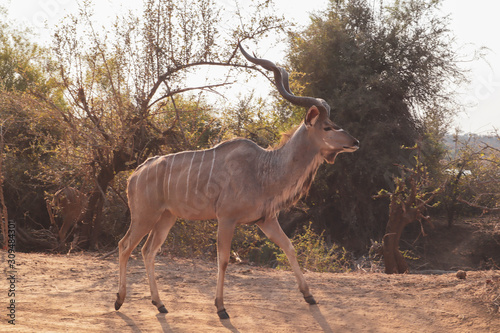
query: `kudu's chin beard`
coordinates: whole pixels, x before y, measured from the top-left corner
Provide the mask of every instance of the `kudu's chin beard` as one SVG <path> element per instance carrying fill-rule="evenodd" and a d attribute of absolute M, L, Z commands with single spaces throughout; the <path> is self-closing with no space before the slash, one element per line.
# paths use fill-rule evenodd
<path fill-rule="evenodd" d="M 334 163 L 336 158 L 338 154 L 345 152 L 353 152 L 357 150 L 359 148 L 356 146 L 352 146 L 354 147 L 344 147 L 344 149 L 339 149 L 331 151 L 325 152 L 323 155 L 324 158 L 327 163 L 332 164 Z"/>
<path fill-rule="evenodd" d="M 330 164 L 334 164 L 336 158 L 339 153 L 339 151 L 333 151 L 335 152 L 330 152 L 324 155 L 324 158 L 326 162 Z"/>

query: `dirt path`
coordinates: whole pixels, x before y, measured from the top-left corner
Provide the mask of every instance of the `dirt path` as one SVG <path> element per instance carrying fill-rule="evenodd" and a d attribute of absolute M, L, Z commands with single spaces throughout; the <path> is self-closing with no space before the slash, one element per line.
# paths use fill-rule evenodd
<path fill-rule="evenodd" d="M 117 256 L 102 261 L 87 254 L 76 254 L 68 256 L 18 253 L 16 257 L 17 267 L 16 296 L 16 324 L 14 329 L 6 320 L 7 292 L 3 290 L 1 332 L 246 332 L 487 332 L 500 332 L 500 314 L 492 314 L 478 298 L 489 286 L 499 283 L 500 271 L 469 272 L 466 280 L 459 280 L 452 274 L 435 276 L 425 275 L 406 275 L 392 276 L 376 273 L 348 273 L 344 274 L 306 273 L 312 292 L 320 305 L 310 306 L 303 301 L 291 272 L 233 264 L 229 266 L 225 292 L 226 307 L 232 319 L 223 321 L 218 319 L 213 304 L 216 274 L 215 264 L 198 260 L 171 259 L 165 256 L 157 258 L 157 274 L 160 291 L 169 313 L 160 315 L 151 303 L 142 258 L 130 259 L 128 274 L 128 296 L 120 311 L 115 311 L 113 306 L 117 289 Z"/>

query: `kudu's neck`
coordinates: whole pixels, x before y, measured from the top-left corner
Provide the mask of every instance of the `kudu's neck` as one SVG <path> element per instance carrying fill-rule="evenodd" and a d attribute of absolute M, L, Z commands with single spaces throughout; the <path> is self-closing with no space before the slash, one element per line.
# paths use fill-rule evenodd
<path fill-rule="evenodd" d="M 266 173 L 265 177 L 267 185 L 274 192 L 279 192 L 294 187 L 293 191 L 298 190 L 302 191 L 303 185 L 309 186 L 314 176 L 317 169 L 324 159 L 319 153 L 319 149 L 315 146 L 309 137 L 308 132 L 304 124 L 301 124 L 289 140 L 284 145 L 279 148 L 268 152 L 266 167 L 262 171 Z M 309 184 L 304 184 L 305 182 L 309 182 Z M 298 187 L 301 189 L 294 189 Z"/>
<path fill-rule="evenodd" d="M 305 125 L 302 123 L 293 134 L 291 137 L 283 146 L 276 150 L 276 154 L 284 164 L 284 168 L 289 172 L 292 171 L 300 172 L 305 168 L 306 168 L 314 161 L 319 158 L 319 149 L 314 145 L 309 136 Z"/>
<path fill-rule="evenodd" d="M 267 151 L 259 166 L 260 179 L 262 180 L 262 192 L 261 194 L 265 201 L 263 211 L 263 216 L 275 216 L 280 211 L 289 207 L 297 202 L 301 196 L 306 194 L 314 178 L 316 172 L 323 159 L 319 153 L 319 149 L 315 146 L 309 137 L 308 132 L 304 124 L 302 124 L 285 144 L 281 147 L 275 150 L 271 150 Z"/>

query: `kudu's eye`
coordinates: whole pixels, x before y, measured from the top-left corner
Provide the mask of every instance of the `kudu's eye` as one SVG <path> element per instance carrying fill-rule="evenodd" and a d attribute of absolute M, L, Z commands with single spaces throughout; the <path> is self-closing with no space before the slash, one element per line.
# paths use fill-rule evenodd
<path fill-rule="evenodd" d="M 342 131 L 342 128 L 339 126 L 335 124 L 333 124 L 329 125 L 330 126 L 324 128 L 325 131 L 331 131 L 333 130 L 338 131 Z"/>

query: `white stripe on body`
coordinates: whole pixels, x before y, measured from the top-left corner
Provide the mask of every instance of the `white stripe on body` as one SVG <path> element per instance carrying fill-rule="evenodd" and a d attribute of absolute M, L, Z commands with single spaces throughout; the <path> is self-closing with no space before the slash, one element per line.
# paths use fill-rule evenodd
<path fill-rule="evenodd" d="M 168 198 L 170 198 L 170 185 L 171 175 L 175 159 L 176 155 L 175 153 L 172 158 L 168 179 L 168 191 L 167 189 L 168 194 Z"/>
<path fill-rule="evenodd" d="M 169 161 L 170 156 L 165 156 L 164 159 L 166 165 L 163 173 L 164 177 L 163 184 L 163 190 L 162 192 L 164 197 L 163 200 L 164 202 L 168 200 L 168 194 L 166 197 L 165 194 L 166 182 L 168 177 L 167 176 L 167 172 Z"/>
<path fill-rule="evenodd" d="M 182 172 L 182 167 L 187 154 L 185 152 L 183 155 L 182 163 L 181 161 L 180 167 L 181 171 L 179 172 Z M 176 193 L 178 192 L 178 185 L 180 180 L 180 176 L 179 178 L 178 176 L 175 189 Z"/>
<path fill-rule="evenodd" d="M 196 185 L 195 190 L 196 195 L 198 192 L 198 187 L 199 181 L 201 170 L 205 155 L 206 151 L 207 150 L 204 150 L 202 156 L 201 161 L 199 166 L 199 170 L 198 172 Z"/>
<path fill-rule="evenodd" d="M 135 195 L 136 199 L 138 197 L 138 193 L 139 179 L 141 174 L 143 170 L 140 170 L 140 171 L 135 179 Z"/>
<path fill-rule="evenodd" d="M 156 187 L 157 199 L 158 203 L 161 202 L 161 188 L 159 187 L 158 180 L 159 180 L 158 173 L 158 167 L 160 163 L 160 158 L 158 158 L 155 160 L 156 164 L 155 171 L 156 183 Z"/>
<path fill-rule="evenodd" d="M 188 200 L 189 186 L 190 175 L 193 163 L 196 154 L 196 150 L 193 154 L 190 165 L 188 170 L 187 179 L 186 189 L 186 193 L 185 197 L 187 203 Z"/>
<path fill-rule="evenodd" d="M 151 197 L 150 190 L 148 184 L 149 186 L 149 165 L 145 165 L 146 171 L 146 182 L 145 186 L 146 192 L 146 197 L 149 203 L 151 203 Z"/>
<path fill-rule="evenodd" d="M 209 177 L 207 183 L 206 190 L 208 195 L 208 191 L 212 175 L 213 171 L 214 164 L 216 155 L 216 151 L 217 150 L 213 149 L 213 156 L 210 172 Z"/>

